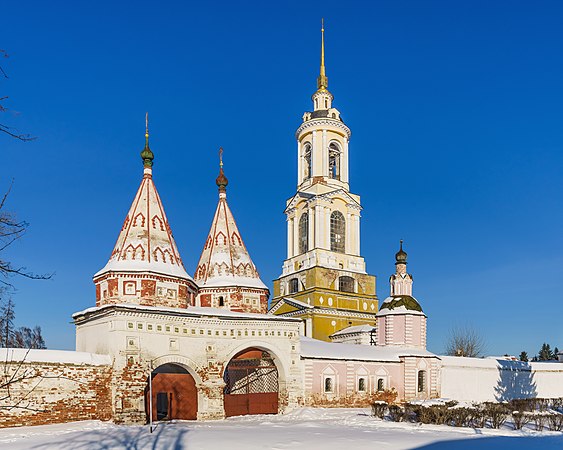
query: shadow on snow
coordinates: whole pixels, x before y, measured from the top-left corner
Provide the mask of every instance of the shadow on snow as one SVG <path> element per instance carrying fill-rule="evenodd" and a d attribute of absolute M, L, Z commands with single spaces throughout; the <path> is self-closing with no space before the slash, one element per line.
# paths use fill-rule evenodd
<path fill-rule="evenodd" d="M 563 435 L 561 436 L 532 436 L 510 437 L 499 436 L 497 437 L 483 437 L 453 440 L 446 440 L 418 447 L 416 449 L 439 450 L 471 450 L 475 449 L 480 450 L 497 450 L 501 449 L 520 450 L 544 450 L 559 449 L 563 448 Z"/>
<path fill-rule="evenodd" d="M 58 440 L 47 441 L 41 444 L 31 448 L 35 449 L 54 448 L 65 450 L 108 450 L 113 449 L 136 450 L 155 450 L 159 449 L 182 450 L 186 449 L 185 439 L 188 429 L 178 427 L 173 423 L 159 423 L 151 435 L 147 426 L 141 427 L 119 426 L 102 430 L 95 430 L 80 432 L 75 432 L 62 436 L 57 436 Z"/>

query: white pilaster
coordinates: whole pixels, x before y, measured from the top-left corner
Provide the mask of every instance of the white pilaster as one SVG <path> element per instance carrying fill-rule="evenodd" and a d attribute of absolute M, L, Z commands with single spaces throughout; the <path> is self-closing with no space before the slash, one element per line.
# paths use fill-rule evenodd
<path fill-rule="evenodd" d="M 356 238 L 355 243 L 356 241 L 355 255 L 360 255 L 360 217 L 359 215 L 355 215 L 355 232 Z"/>
<path fill-rule="evenodd" d="M 349 141 L 346 137 L 344 140 L 344 146 L 342 158 L 341 163 L 342 164 L 341 171 L 341 180 L 347 183 L 349 182 L 349 152 L 348 154 L 349 148 Z"/>
<path fill-rule="evenodd" d="M 298 241 L 299 241 L 298 236 L 298 223 L 299 221 L 296 215 L 293 219 L 293 228 L 292 226 L 293 232 L 293 254 L 294 256 L 299 254 Z"/>
<path fill-rule="evenodd" d="M 294 249 L 293 238 L 293 218 L 288 218 L 287 221 L 287 257 L 288 259 L 294 256 L 293 247 Z"/>
<path fill-rule="evenodd" d="M 315 207 L 315 248 L 322 248 L 322 242 L 321 238 L 322 234 L 321 228 L 322 222 L 322 218 L 323 206 L 317 204 Z"/>
<path fill-rule="evenodd" d="M 301 144 L 298 140 L 297 143 L 297 158 L 298 162 L 297 167 L 297 180 L 298 184 L 301 184 L 303 176 L 302 177 L 303 171 L 302 173 L 303 165 L 303 159 L 301 153 Z"/>
<path fill-rule="evenodd" d="M 351 231 L 356 229 L 355 228 L 355 224 L 352 223 L 354 218 L 350 213 L 347 213 L 346 217 L 345 236 L 345 252 L 346 254 L 350 254 L 352 253 L 353 237 Z"/>
<path fill-rule="evenodd" d="M 311 176 L 318 176 L 319 169 L 320 170 L 322 170 L 318 167 L 318 158 L 316 157 L 317 153 L 317 131 L 313 130 L 311 134 L 311 160 L 312 158 L 311 167 Z"/>
<path fill-rule="evenodd" d="M 328 176 L 328 155 L 327 146 L 328 148 L 327 141 L 327 130 L 323 128 L 322 133 L 322 147 L 321 151 L 322 159 L 323 163 L 322 176 Z"/>
<path fill-rule="evenodd" d="M 314 211 L 310 206 L 307 210 L 308 214 L 308 250 L 312 250 L 315 246 L 315 243 L 314 238 L 315 240 L 314 226 L 315 222 L 314 217 Z"/>

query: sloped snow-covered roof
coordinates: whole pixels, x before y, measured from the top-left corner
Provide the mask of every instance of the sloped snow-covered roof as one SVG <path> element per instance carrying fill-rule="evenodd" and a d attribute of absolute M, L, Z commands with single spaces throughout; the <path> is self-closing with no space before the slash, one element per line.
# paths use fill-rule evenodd
<path fill-rule="evenodd" d="M 192 280 L 185 270 L 170 227 L 160 198 L 152 178 L 152 168 L 145 166 L 143 179 L 121 229 L 113 251 L 107 264 L 94 275 L 94 279 L 109 272 L 149 272 L 177 278 Z"/>
<path fill-rule="evenodd" d="M 242 319 L 283 321 L 298 322 L 302 319 L 256 313 L 251 313 L 232 311 L 224 308 L 202 307 L 177 308 L 167 307 L 159 307 L 130 304 L 108 304 L 97 307 L 91 307 L 73 314 L 72 318 L 76 320 L 82 316 L 85 316 L 114 309 L 121 310 L 132 311 L 190 317 L 212 317 L 230 319 Z"/>
<path fill-rule="evenodd" d="M 405 348 L 386 346 L 381 346 L 363 345 L 340 343 L 330 343 L 306 337 L 301 337 L 301 355 L 306 358 L 347 360 L 370 361 L 400 362 L 400 356 L 437 357 L 436 355 L 424 349 L 412 348 Z"/>
<path fill-rule="evenodd" d="M 83 352 L 60 350 L 34 349 L 13 348 L 0 348 L 0 360 L 10 362 L 61 363 L 79 365 L 111 365 L 111 357 L 108 355 L 102 355 Z"/>
<path fill-rule="evenodd" d="M 332 334 L 331 337 L 333 336 L 337 336 L 351 334 L 368 333 L 372 332 L 375 328 L 374 326 L 365 324 L 364 325 L 360 325 L 350 326 L 340 330 Z"/>
<path fill-rule="evenodd" d="M 217 183 L 219 187 L 219 200 L 210 231 L 204 246 L 195 274 L 194 279 L 200 288 L 211 287 L 245 287 L 261 289 L 268 289 L 262 281 L 256 268 L 246 248 L 226 199 L 226 190 L 227 180 L 221 168 Z"/>

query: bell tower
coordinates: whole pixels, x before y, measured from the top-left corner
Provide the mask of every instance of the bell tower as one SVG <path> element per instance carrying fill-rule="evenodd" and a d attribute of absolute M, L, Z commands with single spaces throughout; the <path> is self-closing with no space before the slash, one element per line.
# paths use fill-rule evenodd
<path fill-rule="evenodd" d="M 287 258 L 284 262 L 281 275 L 275 282 L 271 313 L 301 317 L 305 320 L 306 335 L 325 340 L 333 333 L 351 325 L 374 324 L 378 306 L 375 287 L 375 277 L 366 273 L 364 258 L 360 254 L 360 197 L 350 192 L 349 183 L 349 142 L 352 132 L 343 121 L 339 110 L 332 106 L 333 95 L 329 92 L 325 64 L 324 23 L 321 29 L 321 47 L 320 72 L 317 81 L 317 89 L 312 96 L 313 110 L 304 114 L 302 123 L 296 131 L 297 149 L 297 193 L 286 202 L 287 232 Z"/>

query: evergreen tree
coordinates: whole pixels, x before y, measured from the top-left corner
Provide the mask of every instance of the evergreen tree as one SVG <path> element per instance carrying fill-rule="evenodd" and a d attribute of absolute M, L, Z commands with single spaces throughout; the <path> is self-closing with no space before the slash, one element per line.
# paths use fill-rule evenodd
<path fill-rule="evenodd" d="M 0 347 L 10 347 L 13 341 L 14 333 L 14 326 L 13 322 L 15 317 L 15 308 L 13 300 L 9 297 L 6 299 L 4 298 L 0 299 Z"/>
<path fill-rule="evenodd" d="M 559 351 L 558 347 L 555 347 L 553 351 L 553 357 L 552 359 L 556 360 L 558 359 L 558 355 Z"/>
<path fill-rule="evenodd" d="M 527 352 L 523 351 L 522 351 L 519 357 L 520 361 L 527 362 L 528 362 L 528 357 Z"/>
<path fill-rule="evenodd" d="M 551 349 L 549 344 L 545 343 L 542 346 L 538 355 L 538 359 L 541 361 L 547 361 L 552 359 L 553 357 L 553 353 Z"/>

